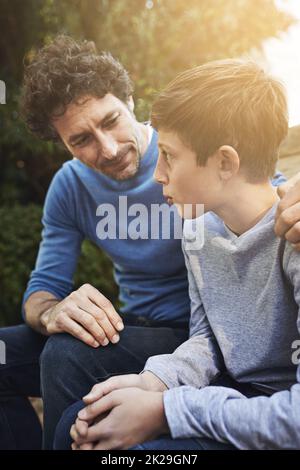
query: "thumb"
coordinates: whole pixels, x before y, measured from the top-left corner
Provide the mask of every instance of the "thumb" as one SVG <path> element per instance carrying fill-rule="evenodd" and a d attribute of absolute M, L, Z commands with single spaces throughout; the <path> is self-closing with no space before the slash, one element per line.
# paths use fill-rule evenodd
<path fill-rule="evenodd" d="M 277 189 L 278 196 L 282 199 L 288 192 L 296 187 L 299 192 L 300 190 L 300 172 L 299 172 L 287 181 L 279 186 Z M 298 198 L 299 200 L 299 196 L 298 194 Z M 299 189 L 298 187 L 299 185 Z"/>

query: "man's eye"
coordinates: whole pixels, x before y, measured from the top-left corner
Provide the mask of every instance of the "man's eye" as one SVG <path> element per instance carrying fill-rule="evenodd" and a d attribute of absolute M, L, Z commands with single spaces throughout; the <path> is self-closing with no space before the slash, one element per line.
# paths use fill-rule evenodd
<path fill-rule="evenodd" d="M 116 124 L 118 119 L 120 115 L 119 114 L 115 116 L 111 119 L 105 123 L 105 127 L 108 128 L 112 127 L 115 123 Z"/>
<path fill-rule="evenodd" d="M 74 142 L 73 147 L 79 147 L 84 145 L 88 142 L 89 138 L 89 136 L 86 136 L 82 138 L 75 143 Z"/>

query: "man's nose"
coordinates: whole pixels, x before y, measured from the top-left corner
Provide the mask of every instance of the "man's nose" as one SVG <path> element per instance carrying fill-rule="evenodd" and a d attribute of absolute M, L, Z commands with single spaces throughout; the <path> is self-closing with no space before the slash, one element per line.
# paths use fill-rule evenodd
<path fill-rule="evenodd" d="M 166 184 L 168 183 L 168 179 L 167 174 L 165 170 L 164 165 L 160 157 L 159 156 L 157 163 L 153 176 L 156 181 L 161 184 Z"/>
<path fill-rule="evenodd" d="M 100 145 L 100 152 L 102 157 L 106 159 L 111 160 L 116 157 L 118 150 L 118 145 L 114 138 L 110 135 L 108 134 L 103 134 L 97 133 L 96 138 L 96 139 Z"/>

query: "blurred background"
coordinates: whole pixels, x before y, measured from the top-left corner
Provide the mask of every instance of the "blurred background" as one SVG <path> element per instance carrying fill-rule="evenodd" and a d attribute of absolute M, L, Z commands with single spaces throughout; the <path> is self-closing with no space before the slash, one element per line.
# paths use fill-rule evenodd
<path fill-rule="evenodd" d="M 36 257 L 41 231 L 40 220 L 44 198 L 50 181 L 56 171 L 70 156 L 62 148 L 51 143 L 44 143 L 27 133 L 19 115 L 18 104 L 24 62 L 28 61 L 35 50 L 51 40 L 58 33 L 65 33 L 77 38 L 83 38 L 95 41 L 99 50 L 108 50 L 123 63 L 130 73 L 135 85 L 136 114 L 138 119 L 147 121 L 151 103 L 156 92 L 179 72 L 189 67 L 214 59 L 242 56 L 254 58 L 286 82 L 291 111 L 291 130 L 289 138 L 282 147 L 280 168 L 289 176 L 300 170 L 300 134 L 298 125 L 300 121 L 300 64 L 298 56 L 300 5 L 298 0 L 65 0 L 0 0 L 0 79 L 6 83 L 6 103 L 0 105 L 0 326 L 21 322 L 20 307 L 23 293 Z M 87 282 L 93 284 L 116 304 L 117 288 L 113 280 L 110 260 L 87 240 L 83 245 L 82 252 L 75 278 L 75 287 Z"/>

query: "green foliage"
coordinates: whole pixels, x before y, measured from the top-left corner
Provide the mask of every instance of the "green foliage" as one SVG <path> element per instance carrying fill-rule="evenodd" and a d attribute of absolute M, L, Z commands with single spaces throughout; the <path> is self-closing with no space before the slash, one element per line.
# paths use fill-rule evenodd
<path fill-rule="evenodd" d="M 21 321 L 21 307 L 22 297 L 28 281 L 30 273 L 34 266 L 41 235 L 41 223 L 42 207 L 32 204 L 25 207 L 20 205 L 1 207 L 0 212 L 1 227 L 0 236 L 0 326 L 15 324 Z M 118 289 L 114 282 L 112 272 L 112 263 L 102 251 L 90 242 L 85 241 L 82 246 L 82 253 L 79 259 L 78 266 L 74 279 L 74 285 L 75 289 L 84 283 L 89 282 L 106 296 L 118 307 Z"/>
<path fill-rule="evenodd" d="M 293 22 L 292 18 L 276 8 L 275 0 L 69 0 L 1 0 L 0 29 L 0 79 L 6 81 L 7 105 L 0 105 L 0 218 L 1 222 L 0 245 L 0 316 L 2 323 L 12 323 L 19 320 L 21 297 L 35 260 L 40 234 L 40 221 L 41 209 L 48 185 L 54 173 L 69 156 L 63 149 L 50 143 L 41 142 L 26 131 L 18 113 L 18 100 L 23 70 L 23 58 L 28 59 L 36 49 L 46 43 L 59 32 L 64 32 L 78 38 L 84 38 L 95 41 L 99 50 L 110 50 L 128 69 L 135 84 L 136 115 L 139 120 L 148 120 L 150 105 L 156 92 L 176 74 L 186 68 L 209 60 L 240 55 L 259 47 L 266 38 L 277 35 Z M 91 244 L 85 242 L 76 277 L 76 286 L 88 281 L 97 287 L 112 300 L 116 299 L 117 289 L 112 279 L 110 261 Z"/>

